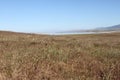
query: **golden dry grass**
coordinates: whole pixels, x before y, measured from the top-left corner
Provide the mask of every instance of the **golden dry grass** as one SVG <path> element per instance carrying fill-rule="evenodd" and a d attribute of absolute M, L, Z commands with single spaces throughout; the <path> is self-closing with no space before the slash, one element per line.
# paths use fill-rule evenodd
<path fill-rule="evenodd" d="M 41 35 L 31 34 L 15 33 L 11 32 L 7 32 L 1 31 L 0 34 L 0 80 L 120 80 L 120 33 L 100 34 L 79 35 L 74 35 L 54 36 Z"/>

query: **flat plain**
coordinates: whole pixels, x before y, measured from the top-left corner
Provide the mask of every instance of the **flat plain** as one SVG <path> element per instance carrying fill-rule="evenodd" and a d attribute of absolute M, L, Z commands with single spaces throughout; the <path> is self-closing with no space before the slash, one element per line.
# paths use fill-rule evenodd
<path fill-rule="evenodd" d="M 10 32 L 0 31 L 0 80 L 120 80 L 120 33 L 113 33 L 99 34 L 95 34 L 67 35 L 61 35 L 54 36 L 56 35 L 44 35 L 21 33 Z"/>

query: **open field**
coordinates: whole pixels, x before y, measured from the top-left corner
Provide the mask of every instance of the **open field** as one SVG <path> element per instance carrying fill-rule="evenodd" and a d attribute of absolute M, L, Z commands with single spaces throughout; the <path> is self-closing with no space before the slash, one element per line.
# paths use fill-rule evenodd
<path fill-rule="evenodd" d="M 7 32 L 1 31 L 0 34 L 0 80 L 120 80 L 120 33 L 97 34 L 81 35 L 52 36 L 44 35 L 27 34 L 17 33 Z"/>

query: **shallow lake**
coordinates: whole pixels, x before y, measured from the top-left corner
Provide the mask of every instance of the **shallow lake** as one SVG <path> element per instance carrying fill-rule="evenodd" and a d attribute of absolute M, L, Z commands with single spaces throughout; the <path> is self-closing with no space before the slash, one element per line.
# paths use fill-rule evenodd
<path fill-rule="evenodd" d="M 68 35 L 81 34 L 97 34 L 108 33 L 119 32 L 117 31 L 107 31 L 103 32 L 68 32 L 56 33 L 38 33 L 41 34 L 54 35 Z"/>

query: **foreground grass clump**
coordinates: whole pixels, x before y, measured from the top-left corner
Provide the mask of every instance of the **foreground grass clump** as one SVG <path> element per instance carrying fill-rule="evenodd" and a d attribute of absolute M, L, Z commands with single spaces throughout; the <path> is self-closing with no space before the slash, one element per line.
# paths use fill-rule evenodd
<path fill-rule="evenodd" d="M 0 80 L 120 80 L 120 33 L 102 34 L 81 35 L 77 35 L 59 36 L 50 36 L 44 35 L 26 34 L 18 33 L 6 32 L 0 32 Z"/>

